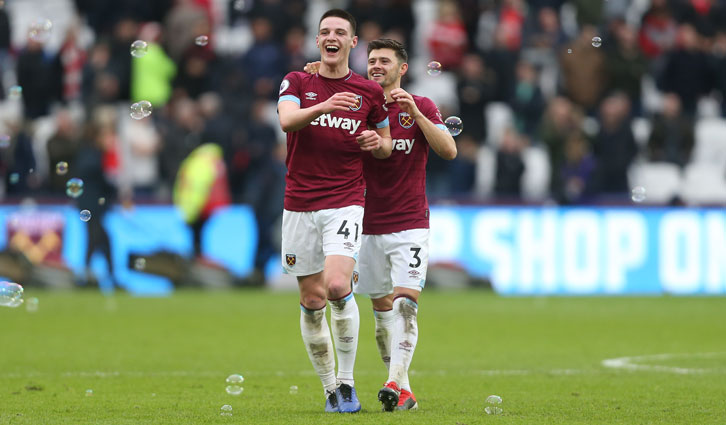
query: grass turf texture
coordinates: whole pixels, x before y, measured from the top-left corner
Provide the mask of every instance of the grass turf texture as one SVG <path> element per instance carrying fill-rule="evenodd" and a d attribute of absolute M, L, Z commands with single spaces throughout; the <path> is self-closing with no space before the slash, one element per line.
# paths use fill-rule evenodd
<path fill-rule="evenodd" d="M 273 294 L 260 291 L 216 292 L 178 292 L 167 298 L 136 298 L 125 295 L 106 297 L 92 292 L 50 293 L 27 290 L 26 297 L 39 297 L 39 311 L 31 313 L 24 308 L 0 308 L 0 424 L 440 424 L 723 424 L 726 419 L 726 298 L 501 298 L 486 292 L 425 292 L 421 299 L 419 321 L 420 336 L 410 377 L 421 408 L 417 412 L 382 413 L 376 395 L 387 377 L 374 343 L 372 314 L 367 299 L 357 297 L 361 313 L 361 329 L 355 382 L 364 410 L 358 415 L 323 414 L 322 387 L 309 362 L 299 335 L 297 293 Z M 701 369 L 700 373 L 679 374 L 660 369 L 639 371 L 606 368 L 601 363 L 606 358 L 674 353 L 660 360 L 637 360 L 642 364 Z M 233 397 L 224 391 L 226 377 L 234 372 L 245 375 L 244 393 Z M 484 401 L 490 393 L 503 397 L 503 415 L 489 416 L 484 413 Z M 219 416 L 222 404 L 233 405 L 233 417 Z M 297 395 L 288 394 L 291 384 L 300 387 Z"/>

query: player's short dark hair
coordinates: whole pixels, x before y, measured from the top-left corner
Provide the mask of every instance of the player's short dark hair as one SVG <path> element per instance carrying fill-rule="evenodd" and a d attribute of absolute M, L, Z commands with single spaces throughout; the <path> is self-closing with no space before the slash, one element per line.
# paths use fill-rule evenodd
<path fill-rule="evenodd" d="M 319 26 L 325 18 L 330 17 L 336 17 L 341 18 L 346 20 L 350 23 L 352 31 L 352 36 L 355 36 L 357 28 L 357 24 L 355 18 L 348 12 L 344 10 L 340 9 L 330 9 L 323 14 L 319 22 Z"/>
<path fill-rule="evenodd" d="M 402 64 L 408 62 L 408 55 L 403 45 L 399 42 L 392 39 L 382 38 L 369 42 L 367 49 L 367 53 L 369 56 L 372 50 L 381 49 L 390 49 L 394 51 L 396 56 Z"/>

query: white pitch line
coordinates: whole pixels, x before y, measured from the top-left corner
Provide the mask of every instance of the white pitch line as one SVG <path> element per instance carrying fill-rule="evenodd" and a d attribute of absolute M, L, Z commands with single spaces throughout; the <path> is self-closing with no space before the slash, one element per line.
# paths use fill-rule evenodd
<path fill-rule="evenodd" d="M 602 365 L 607 368 L 622 369 L 633 371 L 650 371 L 680 374 L 697 374 L 720 373 L 726 372 L 726 369 L 718 368 L 689 368 L 674 366 L 669 366 L 654 364 L 652 362 L 675 359 L 701 358 L 726 357 L 726 353 L 662 353 L 660 354 L 621 357 L 603 360 Z M 640 362 L 650 362 L 651 364 L 644 364 Z"/>
<path fill-rule="evenodd" d="M 227 377 L 227 372 L 211 371 L 159 371 L 153 372 L 131 371 L 105 371 L 97 370 L 92 371 L 39 372 L 35 371 L 23 373 L 14 372 L 0 373 L 0 378 L 39 378 L 53 376 L 58 376 L 64 378 L 107 378 L 130 377 L 136 378 L 147 377 L 196 377 L 200 378 L 219 377 Z M 584 373 L 588 371 L 573 369 L 554 369 L 550 370 L 540 369 L 509 369 L 455 370 L 438 370 L 410 370 L 410 376 L 444 376 L 467 375 L 490 376 L 517 376 L 543 374 L 558 375 L 571 375 Z M 288 376 L 316 376 L 315 370 L 304 370 L 289 372 L 279 371 L 249 371 L 244 373 L 247 377 L 275 375 L 279 377 Z M 384 374 L 384 368 L 380 370 L 363 370 L 355 371 L 356 375 L 368 376 Z"/>

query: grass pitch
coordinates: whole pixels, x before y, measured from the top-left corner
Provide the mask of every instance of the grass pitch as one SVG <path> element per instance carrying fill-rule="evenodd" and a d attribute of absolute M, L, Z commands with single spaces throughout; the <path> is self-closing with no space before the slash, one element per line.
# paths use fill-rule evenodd
<path fill-rule="evenodd" d="M 136 298 L 125 295 L 107 296 L 92 292 L 54 293 L 26 290 L 26 298 L 39 298 L 38 312 L 0 307 L 0 424 L 455 424 L 725 424 L 726 414 L 726 298 L 501 298 L 486 292 L 423 292 L 419 312 L 419 340 L 410 378 L 421 409 L 415 412 L 382 413 L 375 396 L 387 377 L 375 346 L 369 300 L 357 297 L 362 316 L 355 384 L 364 409 L 357 415 L 324 414 L 321 385 L 308 360 L 299 334 L 297 293 L 269 293 L 262 291 L 209 292 L 180 291 L 167 298 Z M 238 397 L 225 393 L 225 378 L 234 372 L 245 375 L 244 392 Z M 484 399 L 493 393 L 503 397 L 503 414 L 492 417 L 484 413 Z M 223 404 L 233 406 L 233 417 L 219 416 Z M 299 386 L 298 395 L 288 394 L 291 385 Z"/>

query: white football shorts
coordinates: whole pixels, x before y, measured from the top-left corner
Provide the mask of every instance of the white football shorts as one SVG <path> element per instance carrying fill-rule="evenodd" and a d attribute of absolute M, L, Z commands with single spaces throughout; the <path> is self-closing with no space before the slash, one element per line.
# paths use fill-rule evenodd
<path fill-rule="evenodd" d="M 380 298 L 392 293 L 394 287 L 401 287 L 421 291 L 425 285 L 428 262 L 429 240 L 429 229 L 412 229 L 390 234 L 374 235 L 363 235 L 359 259 L 353 276 L 354 292 L 358 294 L 366 295 L 374 299 Z"/>
<path fill-rule="evenodd" d="M 325 258 L 330 255 L 338 255 L 347 256 L 357 260 L 361 246 L 362 234 L 362 220 L 364 211 L 362 206 L 348 206 L 341 208 L 327 209 L 309 212 L 283 211 L 282 228 L 282 264 L 284 272 L 296 276 L 304 276 L 321 272 L 324 268 Z"/>

